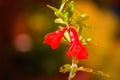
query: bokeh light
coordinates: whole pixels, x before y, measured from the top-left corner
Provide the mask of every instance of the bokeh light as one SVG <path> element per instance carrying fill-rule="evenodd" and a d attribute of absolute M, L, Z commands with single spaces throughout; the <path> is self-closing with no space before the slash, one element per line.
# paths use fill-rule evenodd
<path fill-rule="evenodd" d="M 15 48 L 19 51 L 23 52 L 27 52 L 31 50 L 33 46 L 31 37 L 27 34 L 23 33 L 24 34 L 20 34 L 15 37 L 14 44 Z"/>

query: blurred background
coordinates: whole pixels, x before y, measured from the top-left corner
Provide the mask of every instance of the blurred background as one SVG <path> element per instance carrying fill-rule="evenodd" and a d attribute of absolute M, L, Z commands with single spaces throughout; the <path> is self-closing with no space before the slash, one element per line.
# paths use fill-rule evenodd
<path fill-rule="evenodd" d="M 6 0 L 0 0 L 0 80 L 67 80 L 68 74 L 68 73 L 65 74 L 59 73 L 59 67 L 67 63 L 71 63 L 71 59 L 70 59 L 66 56 L 66 52 L 68 48 L 68 46 L 64 44 L 61 44 L 59 48 L 57 50 L 53 50 L 47 45 L 43 44 L 44 36 L 48 33 L 57 29 L 58 24 L 55 24 L 54 21 L 55 17 L 52 10 L 45 6 L 48 4 L 57 7 L 58 9 L 61 3 L 61 0 Z M 120 1 L 118 0 L 75 0 L 75 8 L 80 14 L 85 13 L 89 15 L 89 19 L 85 21 L 85 23 L 91 25 L 95 29 L 85 28 L 82 34 L 84 38 L 92 38 L 92 40 L 88 46 L 87 44 L 87 48 L 89 53 L 89 57 L 87 60 L 81 61 L 79 62 L 79 66 L 82 66 L 91 68 L 97 71 L 98 70 L 102 71 L 110 75 L 110 78 L 95 74 L 83 72 L 78 72 L 76 77 L 72 80 L 120 80 Z"/>

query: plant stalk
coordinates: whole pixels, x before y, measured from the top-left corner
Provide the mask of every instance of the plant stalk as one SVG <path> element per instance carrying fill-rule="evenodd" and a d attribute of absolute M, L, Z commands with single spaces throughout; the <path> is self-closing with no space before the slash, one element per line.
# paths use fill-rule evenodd
<path fill-rule="evenodd" d="M 72 62 L 71 69 L 69 75 L 68 80 L 72 80 L 72 79 L 76 74 L 76 73 L 78 66 L 77 67 L 78 60 L 76 60 L 75 56 L 73 59 L 72 57 Z"/>

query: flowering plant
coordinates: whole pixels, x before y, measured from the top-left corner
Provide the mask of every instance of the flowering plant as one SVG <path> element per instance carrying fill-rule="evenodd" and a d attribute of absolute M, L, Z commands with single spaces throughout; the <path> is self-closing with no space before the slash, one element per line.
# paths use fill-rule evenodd
<path fill-rule="evenodd" d="M 77 65 L 79 61 L 80 60 L 87 59 L 88 57 L 88 53 L 87 49 L 85 45 L 91 40 L 90 38 L 86 39 L 86 40 L 82 38 L 81 33 L 84 26 L 86 26 L 86 25 L 83 21 L 87 19 L 89 17 L 85 14 L 81 14 L 79 17 L 75 18 L 74 16 L 75 14 L 74 5 L 74 1 L 62 0 L 62 3 L 59 9 L 56 8 L 49 5 L 46 5 L 54 11 L 57 18 L 55 19 L 55 23 L 59 23 L 61 25 L 58 30 L 55 31 L 47 34 L 44 39 L 44 43 L 51 46 L 52 49 L 54 49 L 58 48 L 62 39 L 68 43 L 69 47 L 68 51 L 67 52 L 67 56 L 70 58 L 72 58 L 72 64 L 70 65 L 71 64 L 66 64 L 61 67 L 60 68 L 60 72 L 67 73 L 65 72 L 70 72 L 69 75 L 68 80 L 70 80 L 75 76 L 77 71 L 81 70 L 82 71 L 90 72 L 94 72 L 93 70 L 89 68 L 79 67 Z M 96 73 L 100 73 L 101 75 L 101 71 L 97 71 Z M 104 74 L 102 73 L 102 75 L 106 75 Z"/>

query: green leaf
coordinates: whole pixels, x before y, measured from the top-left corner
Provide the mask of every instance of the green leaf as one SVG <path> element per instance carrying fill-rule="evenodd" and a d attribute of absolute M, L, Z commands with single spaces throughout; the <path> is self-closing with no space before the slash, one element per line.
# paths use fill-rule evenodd
<path fill-rule="evenodd" d="M 92 40 L 91 38 L 87 38 L 86 41 L 87 42 L 93 41 Z"/>
<path fill-rule="evenodd" d="M 66 40 L 70 42 L 70 36 L 67 30 L 64 34 L 65 38 L 66 39 L 68 39 Z"/>
<path fill-rule="evenodd" d="M 102 75 L 100 76 L 105 76 L 109 78 L 110 76 L 109 75 L 104 73 L 105 72 L 99 71 L 94 71 L 94 70 L 90 68 L 86 68 L 82 66 L 78 68 L 77 71 L 83 71 L 92 73 Z"/>
<path fill-rule="evenodd" d="M 78 68 L 78 71 L 82 71 L 89 72 L 93 72 L 93 69 L 90 68 L 86 68 L 82 66 Z"/>
<path fill-rule="evenodd" d="M 94 31 L 95 30 L 94 26 L 91 26 L 82 22 L 80 22 L 76 24 L 79 24 L 80 27 L 83 27 L 88 28 Z"/>
<path fill-rule="evenodd" d="M 56 18 L 55 21 L 55 23 L 66 24 L 63 20 L 64 19 L 58 18 Z"/>
<path fill-rule="evenodd" d="M 87 45 L 87 43 L 85 39 L 82 39 L 82 43 L 83 45 Z"/>
<path fill-rule="evenodd" d="M 77 24 L 78 23 L 85 20 L 89 18 L 90 17 L 86 14 L 83 14 L 79 16 L 76 20 Z"/>
<path fill-rule="evenodd" d="M 55 14 L 56 16 L 64 19 L 65 18 L 62 12 L 60 11 L 59 11 L 55 12 Z"/>
<path fill-rule="evenodd" d="M 49 5 L 46 6 L 48 7 L 54 11 L 56 16 L 62 18 L 64 18 L 64 16 L 62 12 L 58 9 Z"/>
<path fill-rule="evenodd" d="M 110 78 L 110 75 L 109 74 L 105 74 L 105 73 L 101 71 L 97 71 L 96 74 L 98 74 L 102 76 L 106 76 L 106 77 Z"/>
<path fill-rule="evenodd" d="M 65 8 L 66 13 L 68 11 L 73 11 L 74 3 L 74 1 L 72 1 L 68 3 L 66 9 Z"/>
<path fill-rule="evenodd" d="M 66 14 L 66 12 L 69 13 L 68 17 L 69 17 L 73 14 L 74 2 L 75 1 L 72 1 L 68 3 L 66 8 L 65 9 L 63 13 Z"/>
<path fill-rule="evenodd" d="M 52 6 L 48 5 L 46 6 L 48 7 L 54 11 L 55 12 L 60 11 L 58 9 Z"/>
<path fill-rule="evenodd" d="M 64 73 L 69 72 L 71 69 L 71 65 L 70 64 L 66 64 L 62 66 L 61 65 L 59 72 Z"/>
<path fill-rule="evenodd" d="M 87 14 L 83 14 L 79 16 L 84 20 L 86 20 L 89 16 Z"/>
<path fill-rule="evenodd" d="M 67 1 L 68 0 L 63 0 L 62 3 L 63 3 L 60 8 L 61 9 L 58 9 L 49 5 L 47 5 L 48 7 L 52 9 L 55 13 L 56 16 L 60 18 L 62 18 L 63 21 L 59 20 L 61 19 L 57 20 L 59 19 L 55 20 L 56 23 L 61 23 L 65 22 L 63 23 L 68 24 L 70 17 L 73 13 L 73 6 L 74 2 L 72 1 L 67 4 L 67 6 L 63 12 L 62 14 L 62 10 L 64 6 Z"/>
<path fill-rule="evenodd" d="M 69 19 L 69 12 L 66 12 L 64 15 L 64 19 L 63 19 L 65 23 L 68 23 Z"/>
<path fill-rule="evenodd" d="M 59 10 L 61 11 L 67 6 L 65 6 L 68 1 L 69 0 L 62 0 L 62 2 Z"/>
<path fill-rule="evenodd" d="M 68 0 L 62 0 L 62 4 L 68 2 Z"/>

